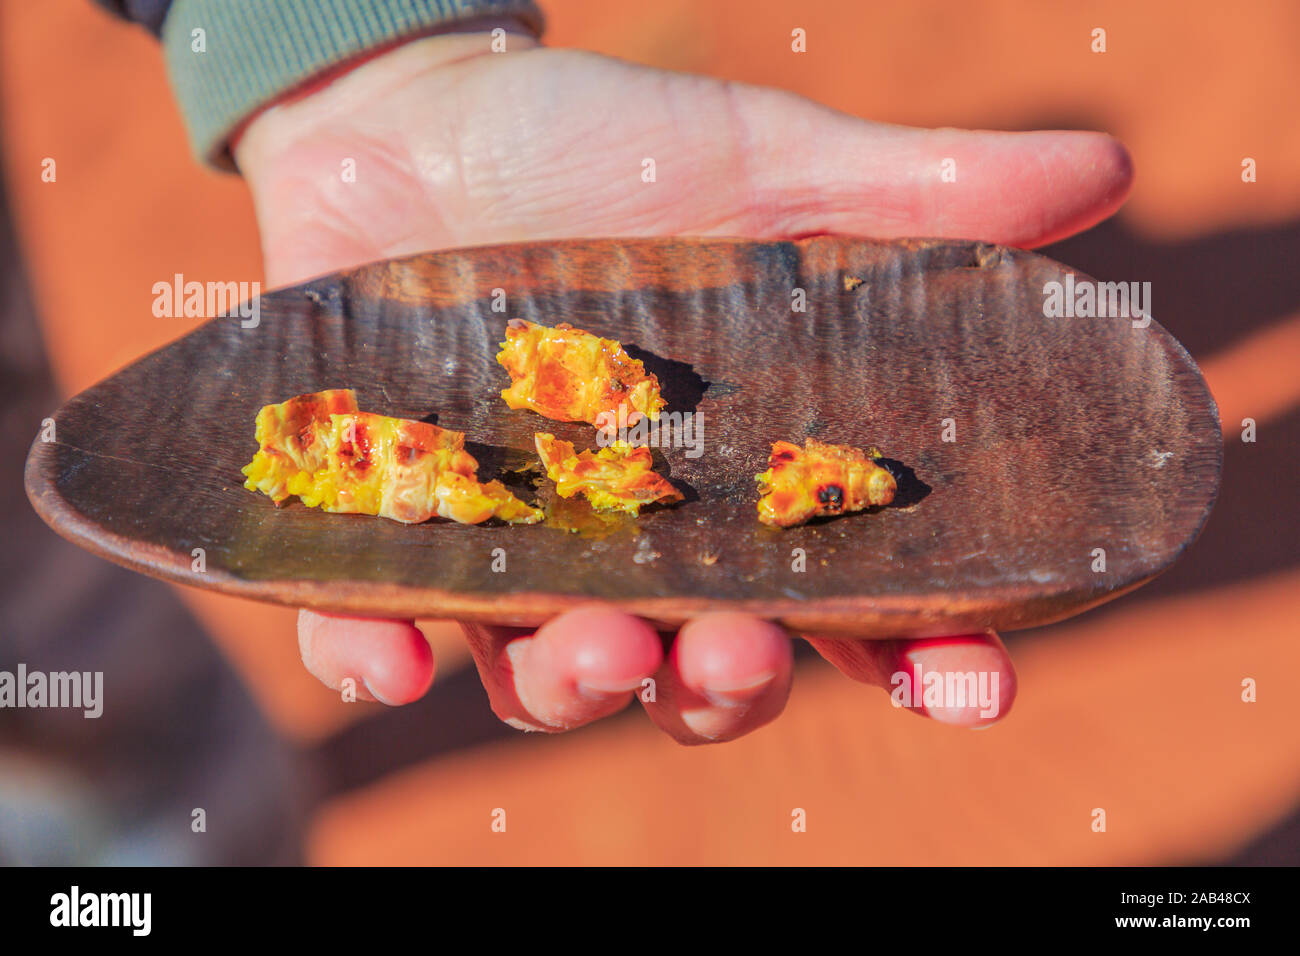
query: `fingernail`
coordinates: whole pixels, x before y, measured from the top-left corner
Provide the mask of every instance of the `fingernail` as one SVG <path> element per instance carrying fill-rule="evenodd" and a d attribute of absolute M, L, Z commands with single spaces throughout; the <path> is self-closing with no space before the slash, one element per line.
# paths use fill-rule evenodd
<path fill-rule="evenodd" d="M 392 701 L 387 699 L 373 688 L 366 677 L 362 677 L 362 682 L 364 687 L 377 701 L 388 706 L 395 706 Z"/>
<path fill-rule="evenodd" d="M 713 683 L 703 689 L 703 696 L 716 706 L 733 706 L 746 703 L 761 695 L 776 678 L 776 672 L 764 672 L 746 681 L 728 684 Z"/>
<path fill-rule="evenodd" d="M 581 680 L 577 682 L 579 691 L 590 696 L 599 696 L 629 692 L 641 688 L 643 678 L 637 677 L 620 681 L 601 681 Z"/>

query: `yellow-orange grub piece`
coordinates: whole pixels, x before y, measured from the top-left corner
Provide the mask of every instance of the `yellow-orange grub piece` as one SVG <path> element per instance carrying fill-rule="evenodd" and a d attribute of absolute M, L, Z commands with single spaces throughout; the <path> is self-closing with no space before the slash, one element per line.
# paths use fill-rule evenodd
<path fill-rule="evenodd" d="M 552 328 L 513 318 L 507 325 L 506 338 L 496 359 L 511 376 L 512 385 L 500 394 L 511 409 L 529 409 L 557 421 L 583 421 L 604 429 L 635 424 L 643 414 L 654 421 L 664 406 L 657 377 L 646 372 L 642 362 L 629 356 L 620 344 L 562 323 Z"/>
<path fill-rule="evenodd" d="M 430 424 L 357 411 L 355 393 L 348 388 L 303 395 L 261 409 L 255 422 L 259 449 L 251 463 L 243 468 L 247 489 L 264 492 L 278 504 L 295 494 L 306 504 L 330 512 L 376 515 L 407 523 L 424 522 L 435 515 L 475 525 L 494 516 L 508 522 L 530 524 L 541 520 L 543 513 L 519 500 L 498 481 L 480 483 L 476 478 L 477 461 L 463 449 L 464 434 Z"/>
<path fill-rule="evenodd" d="M 891 503 L 896 492 L 896 482 L 892 474 L 874 462 L 881 454 L 874 448 L 866 452 L 848 446 L 828 444 L 808 438 L 803 448 L 785 441 L 773 442 L 767 471 L 755 476 L 762 496 L 758 504 L 759 520 L 765 524 L 784 527 L 801 524 L 815 516 L 840 514 Z"/>
<path fill-rule="evenodd" d="M 557 439 L 552 434 L 536 433 L 535 439 L 536 448 L 549 478 L 556 483 L 557 493 L 566 499 L 582 492 L 595 510 L 602 511 L 618 510 L 637 515 L 640 508 L 651 503 L 680 501 L 684 496 L 666 480 L 652 470 L 652 456 L 648 448 L 616 441 L 594 453 L 588 449 L 576 454 L 573 443 Z"/>

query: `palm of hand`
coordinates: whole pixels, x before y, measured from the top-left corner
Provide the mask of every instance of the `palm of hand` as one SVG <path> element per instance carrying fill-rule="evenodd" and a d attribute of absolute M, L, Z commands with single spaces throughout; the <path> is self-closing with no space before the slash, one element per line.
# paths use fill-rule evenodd
<path fill-rule="evenodd" d="M 832 231 L 875 236 L 952 236 L 1031 246 L 1094 224 L 1119 206 L 1131 178 L 1127 155 L 1113 139 L 1089 133 L 1002 134 L 880 126 L 831 111 L 790 94 L 640 67 L 586 53 L 541 49 L 512 36 L 510 53 L 490 53 L 484 34 L 456 34 L 414 41 L 358 66 L 323 89 L 271 108 L 252 120 L 235 152 L 255 199 L 269 283 L 280 285 L 381 258 L 446 247 L 576 236 L 735 235 L 779 239 Z M 567 730 L 624 708 L 647 677 L 655 679 L 655 700 L 643 702 L 653 721 L 686 743 L 733 739 L 775 718 L 784 705 L 792 678 L 790 638 L 771 623 L 732 614 L 701 616 L 666 642 L 642 621 L 600 607 L 573 610 L 533 632 L 463 625 L 496 714 L 519 728 Z M 372 696 L 400 704 L 422 696 L 434 676 L 430 648 L 411 622 L 364 621 L 302 613 L 299 630 L 304 662 L 328 685 L 359 675 Z M 889 675 L 921 659 L 926 670 L 999 670 L 1003 715 L 1014 695 L 1014 671 L 995 634 L 917 641 L 841 642 L 807 639 L 850 678 L 889 687 Z M 973 710 L 930 709 L 929 716 L 963 725 L 984 722 Z M 940 162 L 955 159 L 957 182 L 940 180 Z"/>

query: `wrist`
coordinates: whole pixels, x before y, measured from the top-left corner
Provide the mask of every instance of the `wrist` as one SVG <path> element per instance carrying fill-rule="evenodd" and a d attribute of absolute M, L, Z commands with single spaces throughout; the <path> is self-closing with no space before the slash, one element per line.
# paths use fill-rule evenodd
<path fill-rule="evenodd" d="M 171 84 L 187 127 L 192 149 L 202 161 L 215 168 L 233 170 L 230 148 L 231 134 L 256 111 L 343 64 L 411 38 L 494 23 L 540 36 L 545 24 L 535 0 L 171 0 L 162 31 L 162 44 Z"/>
<path fill-rule="evenodd" d="M 508 53 L 534 48 L 541 44 L 520 21 L 509 18 L 486 18 L 446 25 L 428 33 L 406 38 L 360 55 L 304 82 L 254 113 L 230 136 L 230 151 L 240 172 L 252 183 L 270 165 L 293 153 L 295 145 L 313 139 L 332 119 L 365 111 L 368 104 L 379 103 L 413 80 L 438 73 L 468 60 L 495 55 L 492 44 L 501 38 L 498 29 L 506 31 L 503 42 Z"/>

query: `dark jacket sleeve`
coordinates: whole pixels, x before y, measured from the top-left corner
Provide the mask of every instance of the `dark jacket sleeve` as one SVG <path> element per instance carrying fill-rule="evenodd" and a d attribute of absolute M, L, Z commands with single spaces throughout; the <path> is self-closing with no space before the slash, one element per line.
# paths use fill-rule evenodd
<path fill-rule="evenodd" d="M 186 124 L 192 149 L 201 160 L 217 169 L 234 170 L 227 140 L 243 121 L 264 106 L 318 74 L 371 50 L 451 23 L 486 17 L 511 18 L 539 37 L 544 27 L 543 17 L 534 0 L 97 0 L 101 5 L 161 36 L 172 87 Z"/>

